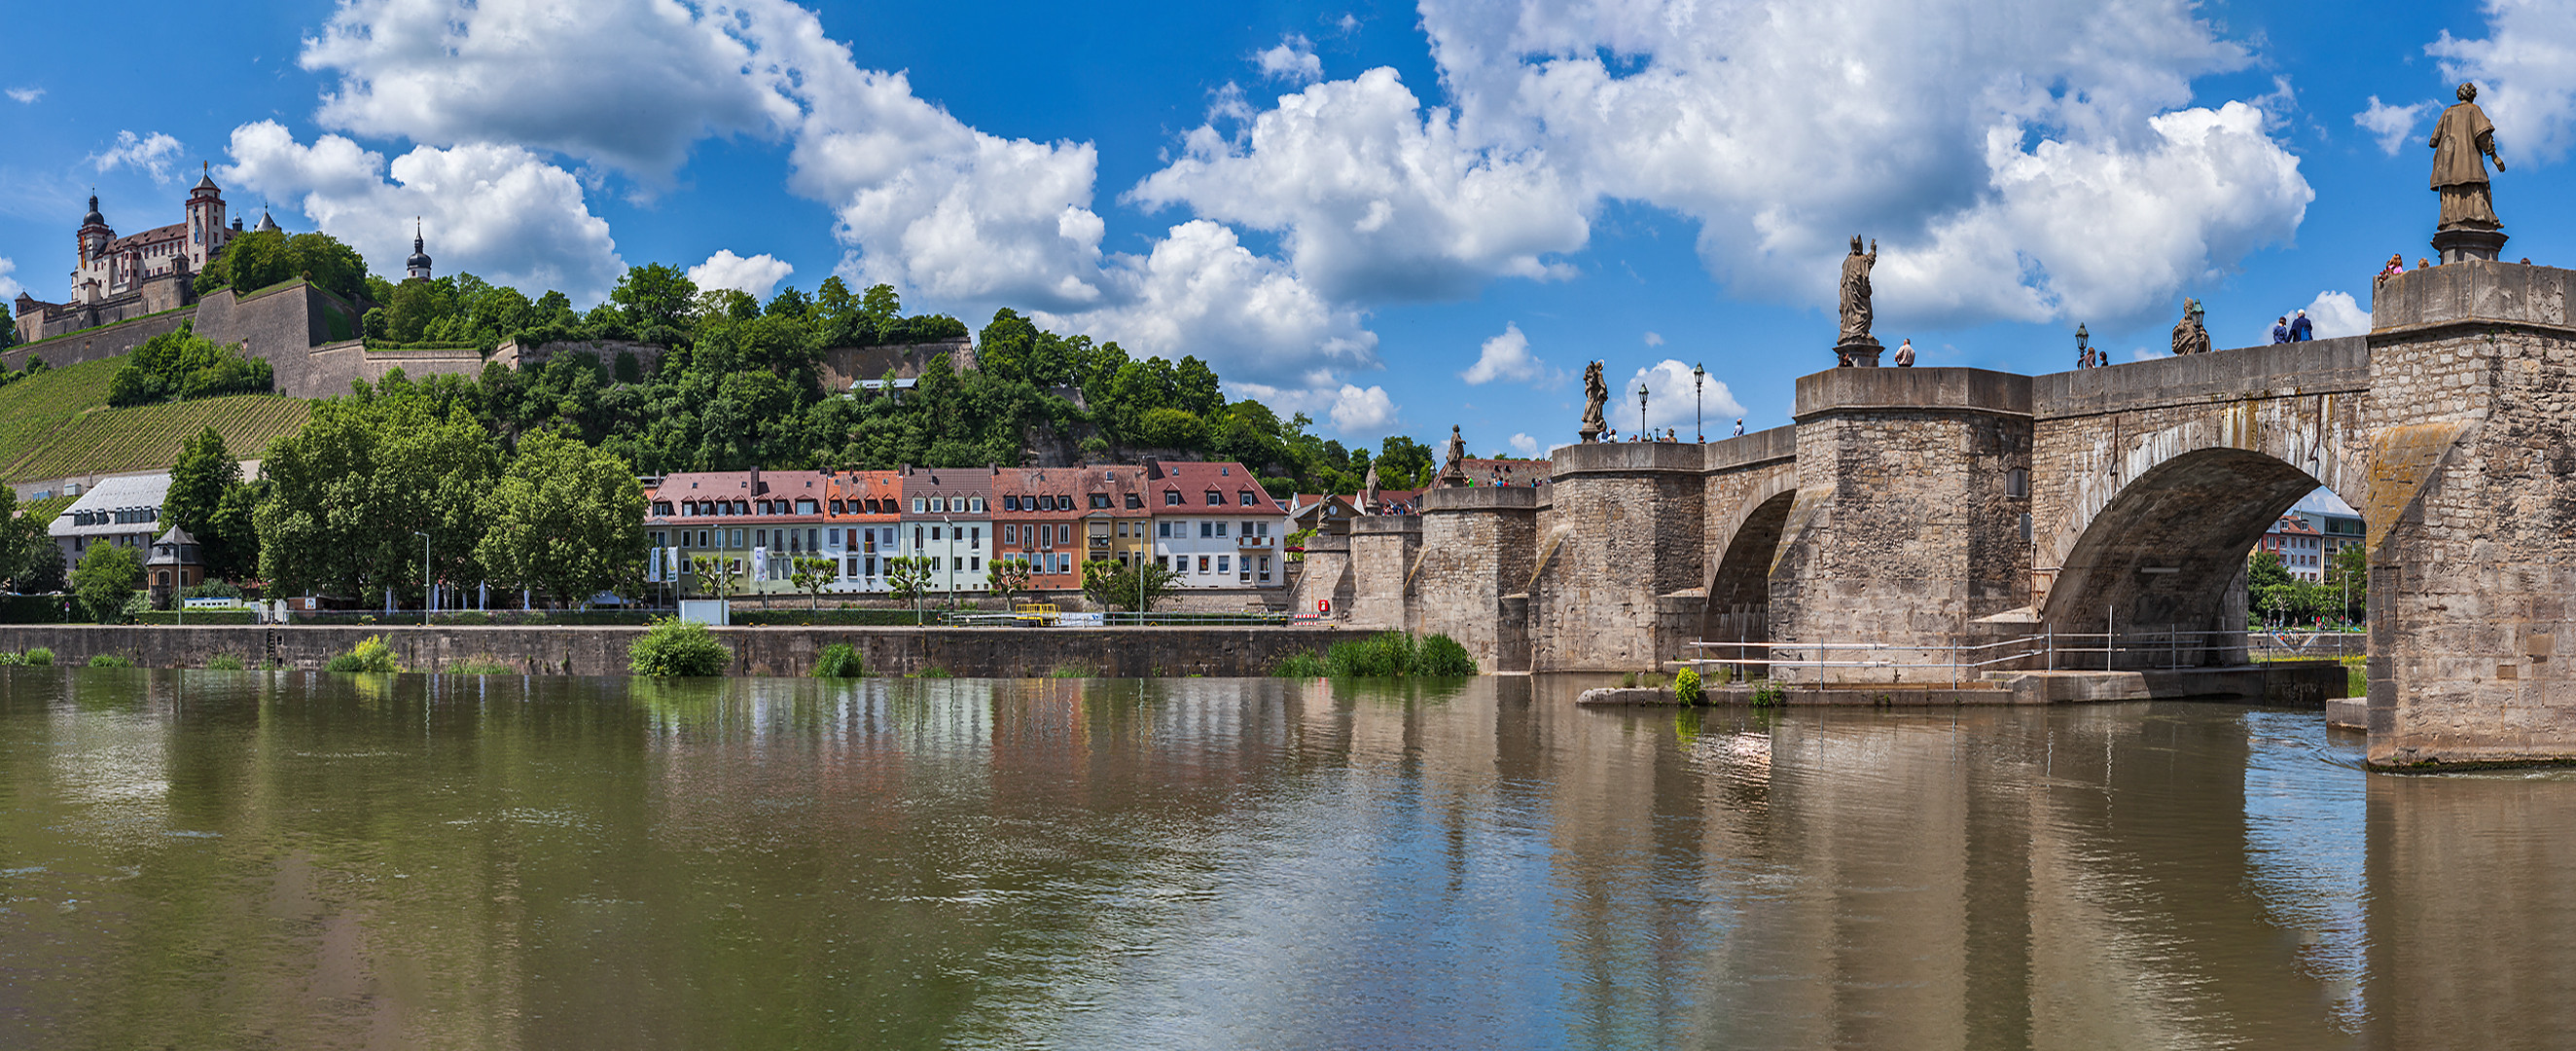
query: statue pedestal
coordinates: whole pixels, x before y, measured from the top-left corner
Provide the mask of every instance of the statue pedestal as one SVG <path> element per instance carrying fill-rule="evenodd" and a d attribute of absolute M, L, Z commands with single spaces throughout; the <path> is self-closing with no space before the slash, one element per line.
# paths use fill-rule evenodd
<path fill-rule="evenodd" d="M 2508 238 L 2501 230 L 2459 229 L 2443 229 L 2434 234 L 2431 244 L 2441 263 L 2448 264 L 2472 260 L 2498 261 L 2502 249 Z"/>
<path fill-rule="evenodd" d="M 1878 367 L 1883 347 L 1873 338 L 1864 338 L 1864 340 L 1840 345 L 1835 348 L 1838 359 L 1837 367 Z"/>

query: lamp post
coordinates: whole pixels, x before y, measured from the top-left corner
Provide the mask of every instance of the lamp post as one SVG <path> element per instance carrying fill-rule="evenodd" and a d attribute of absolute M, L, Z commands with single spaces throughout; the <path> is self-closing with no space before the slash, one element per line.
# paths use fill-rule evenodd
<path fill-rule="evenodd" d="M 1704 364 L 1695 364 L 1693 369 L 1695 408 L 1695 427 L 1698 442 L 1705 444 L 1703 383 L 1706 375 Z"/>
<path fill-rule="evenodd" d="M 2094 354 L 2089 345 L 2089 335 L 2084 324 L 2079 323 L 2078 329 L 2075 335 L 2079 351 L 2079 368 L 2093 367 Z"/>
<path fill-rule="evenodd" d="M 1651 434 L 1647 426 L 1647 408 L 1649 393 L 1649 387 L 1642 379 L 1637 392 L 1640 400 L 1641 423 L 1640 428 L 1641 440 L 1651 440 Z"/>
<path fill-rule="evenodd" d="M 421 537 L 424 542 L 424 589 L 423 623 L 426 627 L 430 622 L 431 595 L 434 584 L 431 577 L 430 536 L 425 532 L 413 530 L 413 535 Z"/>

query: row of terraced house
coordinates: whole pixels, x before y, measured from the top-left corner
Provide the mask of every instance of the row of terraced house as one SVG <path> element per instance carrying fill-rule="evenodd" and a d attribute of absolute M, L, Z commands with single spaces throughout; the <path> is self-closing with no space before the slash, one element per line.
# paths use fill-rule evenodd
<path fill-rule="evenodd" d="M 892 558 L 928 558 L 930 594 L 988 592 L 995 561 L 1025 558 L 1031 565 L 1030 588 L 1037 591 L 1079 591 L 1084 561 L 1153 562 L 1175 571 L 1184 590 L 1281 588 L 1286 584 L 1286 511 L 1239 463 L 1148 460 L 1141 465 L 1046 468 L 910 468 L 881 471 L 762 471 L 677 473 L 646 481 L 648 581 L 699 590 L 689 574 L 696 558 L 720 559 L 747 593 L 790 593 L 796 558 L 828 558 L 836 570 L 826 594 L 889 593 Z"/>

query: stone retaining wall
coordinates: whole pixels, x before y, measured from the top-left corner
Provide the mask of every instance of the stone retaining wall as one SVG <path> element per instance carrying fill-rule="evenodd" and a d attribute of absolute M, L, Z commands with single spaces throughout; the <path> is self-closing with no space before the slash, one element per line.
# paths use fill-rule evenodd
<path fill-rule="evenodd" d="M 965 677 L 1030 677 L 1071 670 L 1107 677 L 1238 676 L 1267 674 L 1280 658 L 1299 652 L 1321 653 L 1335 642 L 1364 638 L 1369 632 L 1348 629 L 1263 627 L 1029 628 L 758 627 L 712 629 L 736 654 L 730 675 L 808 675 L 815 656 L 824 646 L 843 641 L 859 649 L 871 673 L 915 673 L 935 668 Z M 495 660 L 526 673 L 577 675 L 627 675 L 628 650 L 643 628 L 552 626 L 341 627 L 0 625 L 0 651 L 53 650 L 57 665 L 79 665 L 100 654 L 121 655 L 144 667 L 203 667 L 217 655 L 236 656 L 250 666 L 272 657 L 291 669 L 317 670 L 370 635 L 382 635 L 405 668 L 434 672 L 468 660 Z"/>

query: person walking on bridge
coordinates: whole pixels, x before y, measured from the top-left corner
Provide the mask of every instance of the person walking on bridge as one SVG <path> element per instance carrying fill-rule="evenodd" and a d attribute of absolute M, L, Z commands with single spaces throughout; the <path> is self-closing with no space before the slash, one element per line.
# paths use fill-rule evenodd
<path fill-rule="evenodd" d="M 2294 316 L 2289 325 L 2291 342 L 2313 341 L 2313 324 L 2303 309 L 2295 312 Z"/>
<path fill-rule="evenodd" d="M 2287 317 L 2276 318 L 2276 323 L 2271 332 L 2271 344 L 2281 344 L 2291 342 L 2291 331 L 2287 323 Z"/>

